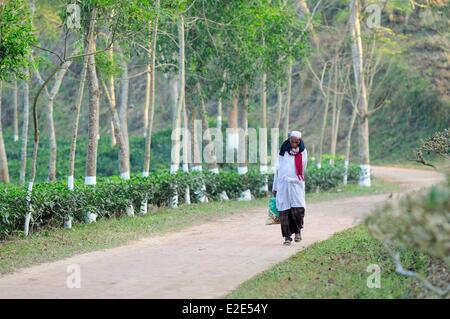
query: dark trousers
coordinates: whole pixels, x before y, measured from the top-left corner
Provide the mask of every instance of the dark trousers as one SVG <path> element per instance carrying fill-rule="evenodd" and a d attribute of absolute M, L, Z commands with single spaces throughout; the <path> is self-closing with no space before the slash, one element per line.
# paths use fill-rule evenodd
<path fill-rule="evenodd" d="M 290 238 L 292 234 L 299 233 L 303 227 L 303 223 L 305 212 L 304 207 L 292 207 L 291 209 L 282 211 L 280 212 L 280 216 L 282 236 L 285 238 Z"/>

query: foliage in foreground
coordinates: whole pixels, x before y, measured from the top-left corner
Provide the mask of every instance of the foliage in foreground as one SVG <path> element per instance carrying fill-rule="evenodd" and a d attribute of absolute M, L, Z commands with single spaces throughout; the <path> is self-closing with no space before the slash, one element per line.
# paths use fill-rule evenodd
<path fill-rule="evenodd" d="M 98 180 L 97 186 L 84 185 L 81 181 L 76 182 L 74 191 L 68 190 L 65 182 L 50 183 L 39 183 L 34 186 L 31 202 L 33 212 L 32 227 L 34 231 L 50 226 L 61 226 L 63 219 L 68 216 L 72 216 L 75 222 L 85 222 L 88 213 L 98 214 L 98 218 L 110 218 L 126 214 L 128 208 L 132 205 L 136 214 L 140 209 L 143 201 L 147 200 L 148 205 L 157 206 L 168 206 L 174 193 L 177 192 L 179 203 L 183 203 L 186 186 L 190 186 L 191 202 L 198 202 L 203 194 L 210 200 L 219 200 L 221 192 L 225 191 L 230 199 L 238 199 L 244 190 L 249 189 L 255 198 L 266 196 L 266 192 L 262 190 L 267 176 L 270 190 L 274 175 L 263 175 L 255 170 L 251 170 L 246 175 L 239 175 L 234 171 L 221 171 L 218 175 L 207 171 L 171 174 L 167 172 L 160 171 L 153 173 L 147 178 L 134 176 L 129 180 L 122 180 L 118 177 L 103 178 Z M 0 237 L 8 236 L 21 231 L 23 226 L 24 217 L 27 211 L 26 198 L 26 187 L 7 185 L 0 188 Z M 320 169 L 311 167 L 306 173 L 307 191 L 337 187 L 343 179 L 344 169 L 342 163 L 334 166 L 326 165 Z M 351 165 L 349 171 L 349 181 L 357 181 L 359 170 L 357 166 Z M 201 186 L 205 185 L 206 189 L 202 193 Z"/>
<path fill-rule="evenodd" d="M 405 250 L 413 250 L 432 258 L 435 264 L 441 264 L 448 269 L 450 262 L 450 175 L 446 184 L 434 186 L 426 192 L 409 194 L 397 202 L 389 202 L 367 218 L 366 222 L 372 235 L 381 242 L 392 259 L 399 274 L 414 278 L 422 285 L 438 296 L 447 297 L 450 291 L 450 279 L 448 275 L 435 281 L 433 277 L 428 277 L 418 273 L 417 269 L 405 267 L 401 259 Z"/>
<path fill-rule="evenodd" d="M 367 229 L 363 224 L 354 228 L 338 233 L 329 239 L 312 245 L 301 251 L 292 257 L 263 272 L 244 283 L 234 291 L 225 297 L 230 298 L 293 298 L 297 299 L 306 298 L 355 298 L 359 299 L 376 298 L 413 298 L 422 297 L 422 290 L 411 279 L 397 275 L 389 257 L 380 242 L 370 236 Z M 429 257 L 409 249 L 404 252 L 402 260 L 405 265 L 423 272 L 428 272 Z M 376 264 L 380 267 L 380 287 L 369 288 L 366 282 L 374 282 L 368 277 L 374 274 L 367 271 L 368 266 Z"/>
<path fill-rule="evenodd" d="M 390 254 L 398 273 L 407 276 L 415 278 L 426 288 L 442 297 L 446 297 L 450 292 L 450 278 L 446 278 L 435 286 L 428 278 L 422 276 L 413 270 L 405 269 L 401 261 L 401 254 L 406 249 L 412 249 L 429 256 L 448 267 L 450 263 L 450 176 L 448 174 L 446 184 L 434 186 L 426 192 L 418 192 L 406 195 L 397 202 L 388 202 L 382 207 L 366 218 L 366 222 L 372 235 L 379 240 Z M 417 161 L 429 166 L 433 166 L 425 160 L 424 154 L 437 154 L 447 158 L 450 153 L 449 129 L 435 134 L 421 143 L 420 147 L 416 149 Z"/>

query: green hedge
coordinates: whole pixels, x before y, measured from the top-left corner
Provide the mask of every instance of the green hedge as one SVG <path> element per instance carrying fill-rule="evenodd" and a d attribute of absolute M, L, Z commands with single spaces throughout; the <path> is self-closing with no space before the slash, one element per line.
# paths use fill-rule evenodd
<path fill-rule="evenodd" d="M 96 186 L 85 186 L 80 179 L 75 183 L 75 191 L 69 191 L 64 181 L 53 183 L 37 183 L 33 190 L 31 202 L 33 210 L 32 223 L 32 231 L 37 231 L 46 227 L 61 227 L 63 218 L 68 215 L 72 216 L 75 223 L 85 221 L 86 212 L 97 213 L 99 218 L 110 218 L 120 216 L 126 213 L 127 208 L 131 203 L 138 214 L 142 200 L 147 199 L 150 205 L 159 206 L 168 206 L 174 190 L 178 191 L 180 205 L 184 200 L 184 191 L 187 185 L 191 190 L 191 202 L 198 202 L 198 197 L 195 192 L 204 184 L 206 188 L 205 195 L 211 200 L 219 200 L 220 192 L 225 191 L 230 199 L 237 199 L 242 191 L 250 189 L 253 196 L 258 197 L 266 196 L 265 192 L 261 191 L 267 176 L 270 190 L 273 182 L 273 175 L 262 175 L 256 170 L 250 170 L 246 175 L 238 175 L 237 172 L 224 170 L 217 174 L 209 172 L 196 172 L 171 174 L 163 171 L 154 172 L 147 178 L 134 176 L 128 181 L 121 180 L 119 177 L 99 178 Z M 10 185 L 0 187 L 0 238 L 20 233 L 23 227 L 24 217 L 27 211 L 26 202 L 26 188 Z M 306 176 L 307 191 L 316 190 L 318 185 L 322 189 L 327 189 L 338 186 L 342 182 L 344 167 L 340 163 L 334 166 L 325 165 L 320 169 L 309 167 Z M 359 170 L 357 166 L 350 165 L 349 181 L 356 181 Z"/>

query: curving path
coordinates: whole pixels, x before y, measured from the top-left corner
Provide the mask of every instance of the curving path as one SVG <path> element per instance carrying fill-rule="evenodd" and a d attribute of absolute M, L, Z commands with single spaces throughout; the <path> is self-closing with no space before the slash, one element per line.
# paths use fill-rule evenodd
<path fill-rule="evenodd" d="M 302 242 L 288 247 L 283 246 L 279 225 L 265 226 L 266 209 L 254 209 L 219 220 L 188 228 L 176 232 L 141 240 L 125 246 L 83 254 L 55 262 L 35 266 L 0 277 L 0 298 L 219 298 L 234 289 L 241 283 L 260 272 L 289 257 L 305 247 L 313 243 L 327 239 L 335 233 L 356 225 L 362 217 L 388 198 L 388 195 L 369 195 L 317 203 L 308 205 Z M 386 167 L 373 167 L 374 176 L 407 185 L 408 190 L 429 186 L 443 180 L 443 176 L 433 171 Z M 71 274 L 67 268 L 72 265 L 78 265 L 81 275 L 80 288 L 67 288 L 67 279 Z"/>

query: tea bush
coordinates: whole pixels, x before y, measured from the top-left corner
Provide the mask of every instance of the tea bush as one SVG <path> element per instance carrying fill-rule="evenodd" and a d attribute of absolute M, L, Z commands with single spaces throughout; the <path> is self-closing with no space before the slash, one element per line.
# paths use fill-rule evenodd
<path fill-rule="evenodd" d="M 273 180 L 273 175 L 263 175 L 256 169 L 251 169 L 246 175 L 238 175 L 236 171 L 224 170 L 217 174 L 206 171 L 201 172 L 195 171 L 188 173 L 179 171 L 176 175 L 165 171 L 152 172 L 149 177 L 132 176 L 130 180 L 123 180 L 116 176 L 112 177 L 99 177 L 96 186 L 84 185 L 81 178 L 75 181 L 75 191 L 68 190 L 65 180 L 54 183 L 38 183 L 34 186 L 31 199 L 31 204 L 33 211 L 31 224 L 33 232 L 48 227 L 60 227 L 65 216 L 71 216 L 75 223 L 85 222 L 87 213 L 95 213 L 100 218 L 112 218 L 126 214 L 127 208 L 133 206 L 135 213 L 139 212 L 142 202 L 146 200 L 148 204 L 160 207 L 169 205 L 173 193 L 177 191 L 179 204 L 183 204 L 186 186 L 190 188 L 191 202 L 198 202 L 203 184 L 205 189 L 202 193 L 210 200 L 219 200 L 221 192 L 225 191 L 230 199 L 236 199 L 240 197 L 242 191 L 249 189 L 254 197 L 263 197 L 267 195 L 263 188 L 266 177 L 271 191 Z M 26 188 L 12 185 L 5 185 L 0 187 L 0 238 L 22 232 L 24 217 L 27 211 Z M 338 186 L 342 182 L 344 171 L 343 163 L 338 163 L 334 166 L 326 165 L 320 169 L 310 166 L 306 173 L 306 191 L 316 190 L 316 188 L 327 189 Z M 359 168 L 352 164 L 349 169 L 349 181 L 357 181 Z"/>

